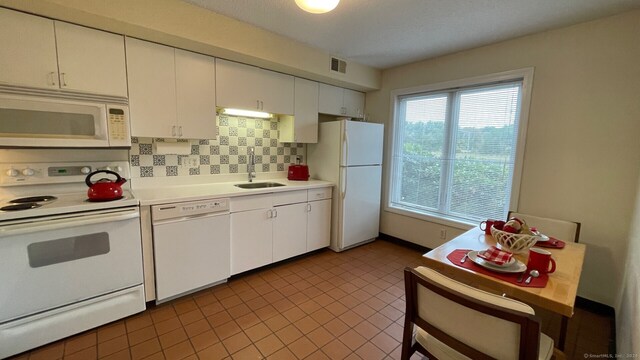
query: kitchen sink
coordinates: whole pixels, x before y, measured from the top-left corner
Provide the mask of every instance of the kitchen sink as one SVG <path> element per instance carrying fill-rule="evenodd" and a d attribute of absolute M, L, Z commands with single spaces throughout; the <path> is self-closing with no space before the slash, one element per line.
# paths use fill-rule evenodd
<path fill-rule="evenodd" d="M 249 183 L 235 184 L 234 186 L 245 189 L 250 189 L 267 188 L 285 186 L 284 184 L 273 182 L 258 182 L 254 183 Z"/>

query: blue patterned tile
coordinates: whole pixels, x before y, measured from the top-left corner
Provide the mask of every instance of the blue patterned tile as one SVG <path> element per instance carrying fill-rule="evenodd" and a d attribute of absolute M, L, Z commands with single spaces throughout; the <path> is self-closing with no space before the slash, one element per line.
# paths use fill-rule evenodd
<path fill-rule="evenodd" d="M 255 137 L 255 129 L 250 129 L 252 128 L 248 129 L 247 130 L 247 137 L 251 138 Z"/>
<path fill-rule="evenodd" d="M 152 155 L 153 153 L 152 148 L 152 144 L 138 144 L 139 148 L 139 154 L 142 155 Z"/>
<path fill-rule="evenodd" d="M 229 130 L 229 136 L 238 136 L 238 128 L 236 127 L 230 127 Z"/>
<path fill-rule="evenodd" d="M 262 159 L 263 159 L 262 155 L 255 155 L 255 162 L 256 164 L 260 164 L 262 163 Z"/>
<path fill-rule="evenodd" d="M 238 146 L 230 146 L 229 149 L 229 154 L 232 155 L 238 155 Z"/>
<path fill-rule="evenodd" d="M 166 169 L 166 176 L 178 176 L 178 167 L 176 166 L 167 166 Z"/>
<path fill-rule="evenodd" d="M 209 165 L 210 163 L 210 156 L 204 155 L 200 155 L 200 164 L 203 165 Z"/>
<path fill-rule="evenodd" d="M 270 165 L 267 163 L 263 164 L 262 165 L 262 171 L 265 172 L 269 172 L 270 170 Z"/>
<path fill-rule="evenodd" d="M 153 155 L 153 165 L 156 166 L 164 166 L 166 160 L 165 155 Z"/>
<path fill-rule="evenodd" d="M 140 156 L 138 155 L 132 155 L 130 160 L 131 164 L 131 166 L 140 166 Z"/>
<path fill-rule="evenodd" d="M 239 118 L 238 121 L 238 127 L 241 128 L 246 128 L 247 126 L 247 120 L 244 118 Z"/>
<path fill-rule="evenodd" d="M 270 155 L 270 148 L 268 147 L 263 147 L 262 151 L 262 155 Z"/>
<path fill-rule="evenodd" d="M 284 158 L 284 163 L 286 164 L 290 164 L 291 162 L 291 156 L 289 155 L 285 155 Z"/>
<path fill-rule="evenodd" d="M 230 164 L 229 167 L 229 172 L 232 173 L 238 173 L 238 164 Z"/>
<path fill-rule="evenodd" d="M 284 166 L 284 164 L 282 163 L 278 163 L 277 166 L 277 171 L 285 171 Z"/>
<path fill-rule="evenodd" d="M 143 177 L 152 177 L 154 176 L 153 171 L 153 167 L 151 166 L 141 166 L 140 169 L 140 176 Z"/>
<path fill-rule="evenodd" d="M 278 140 L 273 138 L 271 138 L 270 141 L 270 146 L 273 147 L 278 147 Z"/>
<path fill-rule="evenodd" d="M 263 120 L 257 119 L 255 121 L 255 128 L 258 129 L 262 129 L 263 127 Z"/>
<path fill-rule="evenodd" d="M 239 137 L 238 140 L 238 145 L 241 146 L 247 146 L 247 138 L 245 137 Z"/>
<path fill-rule="evenodd" d="M 220 158 L 220 163 L 223 164 L 229 164 L 229 155 L 221 155 Z"/>
<path fill-rule="evenodd" d="M 210 168 L 210 173 L 213 174 L 220 174 L 220 165 L 211 165 Z"/>
<path fill-rule="evenodd" d="M 200 168 L 189 168 L 189 175 L 200 175 Z"/>
<path fill-rule="evenodd" d="M 199 145 L 191 145 L 191 155 L 199 155 L 200 151 L 198 150 L 200 149 Z"/>
<path fill-rule="evenodd" d="M 247 164 L 247 155 L 239 155 L 238 158 L 238 163 L 241 164 Z"/>
<path fill-rule="evenodd" d="M 273 130 L 278 130 L 278 123 L 274 121 L 275 122 L 270 122 L 270 129 Z"/>
<path fill-rule="evenodd" d="M 278 147 L 277 150 L 277 155 L 284 155 L 284 147 Z"/>
<path fill-rule="evenodd" d="M 227 136 L 220 136 L 219 139 L 220 145 L 229 145 L 229 137 Z"/>
<path fill-rule="evenodd" d="M 221 116 L 223 115 L 219 116 L 219 125 L 222 126 L 228 126 L 229 124 L 229 120 L 227 116 Z"/>
<path fill-rule="evenodd" d="M 261 138 L 255 138 L 255 146 L 263 146 L 263 139 Z"/>
<path fill-rule="evenodd" d="M 263 138 L 266 139 L 270 139 L 271 133 L 270 135 L 270 130 L 263 130 L 262 135 Z"/>
<path fill-rule="evenodd" d="M 277 163 L 277 157 L 276 155 L 272 155 L 270 156 L 270 160 L 269 162 L 273 164 Z"/>
<path fill-rule="evenodd" d="M 210 147 L 210 155 L 219 155 L 220 153 L 220 149 L 219 145 L 214 145 Z"/>

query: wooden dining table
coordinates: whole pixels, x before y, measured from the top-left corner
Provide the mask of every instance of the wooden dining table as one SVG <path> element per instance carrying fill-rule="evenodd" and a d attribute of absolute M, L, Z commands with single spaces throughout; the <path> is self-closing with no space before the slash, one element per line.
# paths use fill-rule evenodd
<path fill-rule="evenodd" d="M 476 227 L 424 254 L 423 258 L 425 265 L 454 279 L 483 290 L 502 295 L 545 309 L 562 316 L 560 332 L 557 343 L 557 347 L 560 351 L 564 350 L 568 320 L 573 316 L 575 302 L 585 254 L 585 245 L 567 241 L 563 249 L 544 248 L 552 253 L 552 257 L 556 262 L 556 271 L 550 274 L 548 282 L 544 288 L 524 287 L 454 264 L 446 256 L 457 249 L 484 250 L 497 243 L 491 235 L 486 235 L 484 231 Z M 524 254 L 515 254 L 516 258 L 526 264 L 528 259 L 528 252 Z"/>

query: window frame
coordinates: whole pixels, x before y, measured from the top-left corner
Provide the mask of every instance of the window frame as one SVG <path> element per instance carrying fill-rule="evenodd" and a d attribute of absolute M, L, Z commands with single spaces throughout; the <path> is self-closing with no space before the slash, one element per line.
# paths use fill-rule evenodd
<path fill-rule="evenodd" d="M 398 142 L 402 143 L 402 135 L 398 129 L 402 127 L 397 124 L 400 113 L 400 98 L 413 94 L 418 95 L 440 92 L 444 93 L 467 88 L 489 86 L 503 82 L 516 81 L 522 80 L 520 115 L 518 129 L 518 133 L 516 137 L 516 147 L 509 205 L 508 209 L 517 209 L 521 184 L 524 155 L 534 71 L 533 67 L 520 69 L 437 83 L 393 90 L 390 93 L 390 127 L 388 143 L 390 147 L 386 155 L 387 159 L 386 180 L 384 203 L 384 211 L 406 216 L 465 230 L 477 224 L 444 215 L 438 216 L 393 206 L 391 202 L 395 172 L 398 166 L 394 160 L 394 156 Z M 448 128 L 445 141 L 450 141 L 451 135 Z"/>

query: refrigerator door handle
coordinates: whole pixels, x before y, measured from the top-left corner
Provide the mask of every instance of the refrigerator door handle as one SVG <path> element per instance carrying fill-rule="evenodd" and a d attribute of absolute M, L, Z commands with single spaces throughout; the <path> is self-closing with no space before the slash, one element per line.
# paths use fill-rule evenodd
<path fill-rule="evenodd" d="M 343 162 L 344 160 L 344 165 L 350 165 L 348 153 L 349 153 L 349 148 L 348 131 L 345 123 L 345 126 L 343 136 L 343 141 L 344 155 Z"/>
<path fill-rule="evenodd" d="M 347 186 L 347 174 L 346 169 L 343 169 L 342 173 L 341 186 L 341 196 L 343 200 L 346 196 Z"/>

